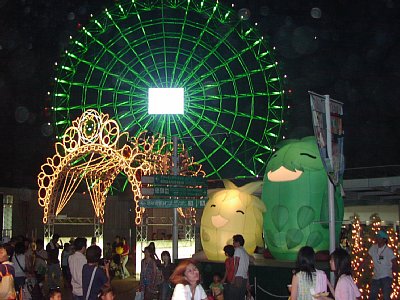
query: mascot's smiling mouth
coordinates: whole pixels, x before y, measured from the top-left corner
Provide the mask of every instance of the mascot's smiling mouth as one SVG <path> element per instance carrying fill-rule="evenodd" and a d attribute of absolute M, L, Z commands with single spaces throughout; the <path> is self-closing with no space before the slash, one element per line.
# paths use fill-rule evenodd
<path fill-rule="evenodd" d="M 267 175 L 268 179 L 272 182 L 280 182 L 293 181 L 298 179 L 303 173 L 303 172 L 298 170 L 292 171 L 291 171 L 287 169 L 283 166 L 280 167 L 280 168 L 274 171 L 269 171 Z"/>
<path fill-rule="evenodd" d="M 228 221 L 229 220 L 224 218 L 220 215 L 215 215 L 217 216 L 212 216 L 211 219 L 213 226 L 217 228 L 223 227 Z"/>

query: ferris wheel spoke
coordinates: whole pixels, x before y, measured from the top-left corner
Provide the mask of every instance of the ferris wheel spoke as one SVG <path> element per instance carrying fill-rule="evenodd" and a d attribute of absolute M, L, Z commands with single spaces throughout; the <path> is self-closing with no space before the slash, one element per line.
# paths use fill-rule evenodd
<path fill-rule="evenodd" d="M 114 27 L 119 31 L 120 35 L 124 41 L 125 41 L 127 46 L 135 55 L 139 60 L 140 64 L 147 70 L 146 66 L 142 60 L 140 60 L 140 55 L 136 52 L 134 48 L 131 47 L 131 43 L 130 42 L 127 38 L 124 32 L 116 22 L 110 13 L 106 12 L 106 13 L 108 17 L 113 23 Z M 145 30 L 146 26 L 147 25 L 143 24 L 139 13 L 136 15 L 139 22 L 140 28 L 142 29 L 143 35 L 149 51 L 151 53 L 152 49 L 149 44 Z M 150 72 L 147 74 L 149 77 L 153 81 L 153 85 L 157 83 L 157 81 Z M 153 63 L 155 64 L 154 58 L 153 54 L 151 57 L 153 58 Z M 159 73 L 158 76 L 160 78 Z"/>
<path fill-rule="evenodd" d="M 142 77 L 132 68 L 128 65 L 122 60 L 120 59 L 118 55 L 114 52 L 98 39 L 94 38 L 92 34 L 91 34 L 86 30 L 84 30 L 85 33 L 94 40 L 94 42 L 104 49 L 104 51 L 113 57 L 116 61 L 120 63 L 124 66 L 128 68 L 129 70 L 130 71 L 142 81 L 147 84 L 147 80 L 146 79 Z M 153 80 L 154 83 L 154 79 L 151 75 L 152 74 L 148 74 L 150 78 L 152 78 Z M 125 35 L 122 35 L 122 37 L 125 37 Z M 133 51 L 135 50 L 131 49 L 129 49 Z M 133 53 L 136 55 L 137 55 L 137 53 Z M 97 68 L 99 67 L 95 66 L 93 66 Z"/>
<path fill-rule="evenodd" d="M 224 143 L 219 143 L 212 134 L 213 133 L 208 132 L 201 127 L 196 128 L 211 140 L 217 145 L 217 148 L 212 151 L 211 154 L 215 153 L 220 149 L 226 153 L 229 154 L 233 154 L 222 144 Z M 244 168 L 248 170 L 248 169 L 245 165 L 239 158 L 234 155 L 230 155 L 227 161 L 225 162 L 227 163 L 231 160 L 235 161 Z M 219 123 L 218 126 L 224 129 L 228 129 L 229 133 L 234 131 L 230 131 L 227 127 L 225 127 Z M 193 121 L 193 120 L 186 116 L 184 116 L 190 120 L 188 121 Z M 217 172 L 221 169 L 217 168 L 216 170 Z M 237 150 L 236 148 L 236 152 L 238 151 L 240 147 L 239 146 Z M 207 121 L 212 122 L 212 119 Z M 243 141 L 240 143 L 243 144 Z"/>
<path fill-rule="evenodd" d="M 210 49 L 209 50 L 209 51 L 199 63 L 194 67 L 192 72 L 195 73 L 206 63 L 206 61 L 216 53 L 218 49 L 225 41 L 235 30 L 235 26 L 232 26 L 227 32 L 224 36 L 220 37 L 213 33 L 212 34 L 217 40 L 218 41 L 215 46 Z M 182 76 L 179 76 L 177 80 L 179 84 L 183 85 L 187 82 L 186 81 Z M 182 84 L 181 80 L 183 80 Z"/>
<path fill-rule="evenodd" d="M 210 173 L 214 174 L 218 174 L 218 171 L 216 166 L 214 166 L 214 164 L 212 160 L 211 161 L 207 153 L 205 153 L 205 152 L 196 138 L 194 138 L 191 134 L 192 141 L 196 147 L 196 148 L 203 156 L 203 158 L 198 160 L 199 163 L 207 162 L 213 171 Z M 191 132 L 187 126 L 185 122 L 182 121 L 181 123 L 184 128 L 185 128 L 187 132 Z M 204 130 L 201 128 L 197 128 L 204 134 L 205 134 Z M 178 117 L 178 119 L 181 119 L 183 117 Z"/>
<path fill-rule="evenodd" d="M 198 29 L 200 29 L 200 34 L 199 32 L 198 38 L 194 38 L 194 44 L 191 48 L 191 50 L 189 54 L 188 54 L 184 64 L 182 67 L 183 70 L 186 70 L 192 61 L 194 57 L 199 45 L 202 40 L 202 38 L 207 31 L 207 28 L 211 20 L 215 10 L 213 10 L 212 14 L 208 16 L 206 23 Z M 175 82 L 175 68 L 173 68 L 172 71 L 172 78 L 171 82 L 175 83 L 176 86 L 179 86 L 179 82 L 182 74 L 182 72 Z M 187 35 L 184 37 L 188 40 L 193 40 L 193 36 L 191 35 Z M 178 60 L 178 55 L 176 55 L 175 58 L 175 65 L 177 64 Z M 181 42 L 183 34 L 183 29 L 181 32 L 181 37 L 178 42 Z M 177 48 L 180 49 L 180 47 Z"/>

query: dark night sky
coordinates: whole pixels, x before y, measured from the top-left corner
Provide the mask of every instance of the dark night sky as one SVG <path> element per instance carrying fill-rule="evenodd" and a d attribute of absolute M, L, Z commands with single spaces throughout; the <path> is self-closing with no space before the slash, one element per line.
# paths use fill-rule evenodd
<path fill-rule="evenodd" d="M 278 58 L 283 74 L 289 75 L 285 88 L 293 91 L 286 101 L 292 108 L 287 116 L 286 137 L 298 138 L 312 134 L 308 89 L 320 94 L 329 94 L 333 98 L 344 103 L 345 152 L 347 168 L 400 164 L 399 151 L 400 127 L 398 123 L 400 112 L 400 3 L 393 0 L 323 1 L 263 0 L 234 1 L 236 9 L 247 8 L 251 11 L 251 22 L 258 22 L 262 32 L 270 38 L 271 44 L 277 47 Z M 67 45 L 68 37 L 74 34 L 78 22 L 85 23 L 90 13 L 94 14 L 106 5 L 112 5 L 112 1 L 10 0 L 0 0 L 0 167 L 0 186 L 35 187 L 36 177 L 45 158 L 54 154 L 54 136 L 47 136 L 44 125 L 52 119 L 45 109 L 49 105 L 47 91 L 52 91 L 51 80 L 54 76 L 53 64 Z"/>

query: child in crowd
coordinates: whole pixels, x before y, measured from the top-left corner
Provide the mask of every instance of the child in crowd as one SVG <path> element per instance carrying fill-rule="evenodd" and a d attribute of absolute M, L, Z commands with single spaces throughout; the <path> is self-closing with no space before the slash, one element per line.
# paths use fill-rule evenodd
<path fill-rule="evenodd" d="M 114 300 L 115 298 L 115 294 L 114 289 L 110 286 L 106 286 L 101 289 L 101 290 L 98 298 L 102 300 Z"/>
<path fill-rule="evenodd" d="M 222 283 L 221 282 L 221 275 L 218 273 L 214 273 L 213 277 L 213 281 L 210 285 L 209 287 L 214 300 L 224 300 L 224 296 L 223 291 L 224 288 Z"/>
<path fill-rule="evenodd" d="M 49 300 L 62 300 L 62 295 L 61 290 L 57 289 L 53 289 L 49 291 Z"/>

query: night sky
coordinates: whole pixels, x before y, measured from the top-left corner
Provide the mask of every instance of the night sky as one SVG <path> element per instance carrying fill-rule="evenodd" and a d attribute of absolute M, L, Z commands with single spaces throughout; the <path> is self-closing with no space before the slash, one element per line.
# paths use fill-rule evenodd
<path fill-rule="evenodd" d="M 309 90 L 322 94 L 328 94 L 333 98 L 344 103 L 344 120 L 346 168 L 351 168 L 400 164 L 399 151 L 400 127 L 397 122 L 400 114 L 400 3 L 393 0 L 333 1 L 251 0 L 245 1 L 233 1 L 237 10 L 247 8 L 250 15 L 249 22 L 258 22 L 258 27 L 276 48 L 281 72 L 289 76 L 284 85 L 288 95 L 286 101 L 291 107 L 286 117 L 285 137 L 298 138 L 312 134 L 311 114 L 308 94 Z M 25 187 L 35 188 L 36 178 L 42 163 L 54 153 L 54 135 L 46 124 L 52 120 L 47 108 L 51 106 L 47 92 L 53 89 L 51 83 L 55 73 L 53 66 L 67 46 L 69 36 L 74 35 L 79 24 L 85 24 L 89 17 L 107 6 L 114 5 L 112 1 L 0 0 L 0 167 L 0 186 Z"/>

